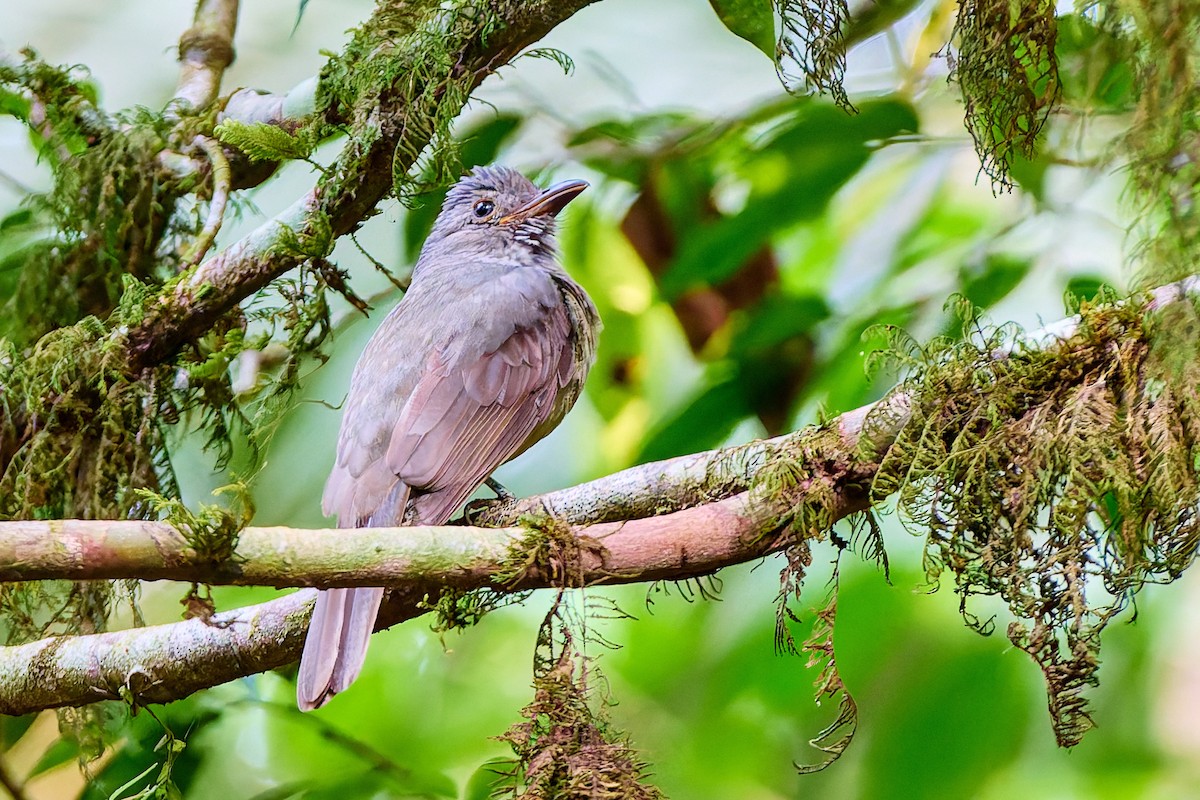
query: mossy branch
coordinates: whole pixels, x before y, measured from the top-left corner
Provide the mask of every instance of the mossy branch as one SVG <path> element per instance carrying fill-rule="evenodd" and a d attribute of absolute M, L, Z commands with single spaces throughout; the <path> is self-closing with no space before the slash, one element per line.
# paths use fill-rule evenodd
<path fill-rule="evenodd" d="M 541 564 L 555 550 L 530 545 L 546 537 L 541 528 L 448 526 L 342 529 L 244 528 L 233 550 L 224 558 L 213 560 L 190 545 L 184 532 L 165 522 L 135 521 L 65 520 L 0 522 L 0 582 L 52 579 L 79 580 L 133 578 L 218 584 L 287 587 L 392 586 L 426 590 L 496 588 L 511 590 L 557 585 L 553 566 Z M 568 540 L 595 544 L 578 548 L 579 573 L 570 578 L 577 584 L 620 583 L 696 577 L 774 550 L 768 533 L 778 512 L 763 513 L 768 504 L 745 492 L 726 499 L 658 517 L 562 528 Z M 862 507 L 862 496 L 846 501 L 845 512 Z"/>
<path fill-rule="evenodd" d="M 472 90 L 485 78 L 593 0 L 541 0 L 523 3 L 499 3 L 485 10 L 469 0 L 461 0 L 444 9 L 441 3 L 411 3 L 400 9 L 381 2 L 370 19 L 357 33 L 345 55 L 327 66 L 317 91 L 318 112 L 325 120 L 350 120 L 351 134 L 341 154 L 312 190 L 274 219 L 193 269 L 148 306 L 146 318 L 126 334 L 131 371 L 162 363 L 187 342 L 209 330 L 215 320 L 273 280 L 313 256 L 284 246 L 286 238 L 311 238 L 326 230 L 335 238 L 354 231 L 393 189 L 396 176 L 406 174 L 439 133 L 439 120 L 447 125 L 460 112 Z"/>
<path fill-rule="evenodd" d="M 279 584 L 296 583 L 335 585 L 388 583 L 396 586 L 379 618 L 378 629 L 424 614 L 443 590 L 486 588 L 509 593 L 549 585 L 555 569 L 530 569 L 514 576 L 512 545 L 528 533 L 525 529 L 411 528 L 324 532 L 250 528 L 242 532 L 234 558 L 214 565 L 196 562 L 179 532 L 159 522 L 4 523 L 4 578 L 59 574 L 125 574 Z M 299 656 L 312 595 L 304 591 L 262 605 L 213 616 L 206 624 L 196 620 L 91 636 L 56 637 L 0 650 L 0 714 L 18 715 L 42 709 L 132 696 L 138 703 L 168 702 L 207 687 L 289 663 Z M 581 551 L 582 581 L 614 583 L 699 577 L 728 565 L 756 558 L 783 545 L 779 538 L 767 534 L 779 509 L 747 492 L 727 499 L 659 517 L 591 526 L 580 532 L 604 545 Z M 845 498 L 842 516 L 862 506 L 862 495 Z M 53 540 L 45 536 L 48 524 L 59 533 Z"/>
<path fill-rule="evenodd" d="M 824 424 L 771 440 L 637 467 L 584 485 L 488 510 L 489 522 L 512 520 L 531 511 L 586 526 L 575 531 L 603 545 L 580 549 L 584 583 L 645 581 L 697 577 L 818 535 L 836 521 L 867 506 L 867 491 L 881 459 L 912 418 L 914 396 L 898 391 L 879 403 L 852 411 Z M 15 523 L 9 534 L 4 563 L 4 578 L 135 575 L 249 583 L 334 585 L 389 584 L 396 587 L 378 621 L 380 629 L 425 613 L 446 590 L 482 588 L 505 593 L 545 585 L 553 570 L 542 565 L 514 576 L 513 565 L 520 560 L 510 547 L 525 529 L 440 528 L 314 533 L 247 528 L 230 557 L 201 564 L 189 555 L 183 535 L 166 525 L 132 522 L 82 523 Z M 255 607 L 171 625 L 76 637 L 58 637 L 0 650 L 0 713 L 18 714 L 49 707 L 81 704 L 132 692 L 138 703 L 165 702 L 204 688 L 291 662 L 299 655 L 311 594 L 299 593 Z M 1024 337 L 1025 347 L 1049 348 L 1075 333 L 1081 322 L 1075 318 Z M 1156 309 L 1200 291 L 1200 279 L 1193 278 L 1152 292 L 1146 306 Z M 48 540 L 39 526 L 53 526 L 60 536 Z M 998 348 L 994 358 L 1009 358 L 1009 348 Z"/>
<path fill-rule="evenodd" d="M 234 38 L 239 7 L 239 0 L 198 0 L 193 25 L 181 36 L 179 47 L 180 79 L 174 100 L 185 109 L 194 111 L 206 108 L 217 99 L 224 70 L 234 61 Z"/>

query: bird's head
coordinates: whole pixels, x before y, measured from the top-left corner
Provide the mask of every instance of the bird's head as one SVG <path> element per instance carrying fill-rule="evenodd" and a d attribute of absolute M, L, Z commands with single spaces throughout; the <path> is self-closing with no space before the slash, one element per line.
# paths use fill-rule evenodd
<path fill-rule="evenodd" d="M 553 246 L 554 216 L 589 185 L 583 180 L 567 180 L 542 190 L 517 171 L 503 166 L 477 167 L 457 182 L 449 191 L 430 235 L 430 241 L 443 240 L 468 249 L 485 249 L 499 254 L 527 247 L 535 253 L 552 251 Z"/>

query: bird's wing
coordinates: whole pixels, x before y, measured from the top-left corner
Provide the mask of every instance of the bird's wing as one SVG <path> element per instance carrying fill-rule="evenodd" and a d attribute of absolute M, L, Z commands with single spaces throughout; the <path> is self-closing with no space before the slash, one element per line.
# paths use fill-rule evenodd
<path fill-rule="evenodd" d="M 415 388 L 400 414 L 387 449 L 386 464 L 392 473 L 415 490 L 411 500 L 423 524 L 443 523 L 494 469 L 520 451 L 533 432 L 553 415 L 559 391 L 570 382 L 574 366 L 573 336 L 567 311 L 560 301 L 549 305 L 535 304 L 498 344 L 469 354 L 432 353 Z"/>

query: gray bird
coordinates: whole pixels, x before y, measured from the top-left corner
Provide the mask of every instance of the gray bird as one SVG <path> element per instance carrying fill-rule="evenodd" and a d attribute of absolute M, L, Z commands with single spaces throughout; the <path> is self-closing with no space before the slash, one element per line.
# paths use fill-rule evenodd
<path fill-rule="evenodd" d="M 555 215 L 588 186 L 583 180 L 564 181 L 542 191 L 513 169 L 496 166 L 476 169 L 451 188 L 414 268 L 410 290 L 375 332 L 355 367 L 338 441 L 336 462 L 324 489 L 323 510 L 337 516 L 340 528 L 444 523 L 497 467 L 526 450 L 556 427 L 578 398 L 594 358 L 600 320 L 591 299 L 557 262 L 554 241 Z M 320 707 L 358 677 L 383 594 L 382 587 L 322 590 L 317 600 L 303 652 L 297 684 L 298 706 L 305 711 Z"/>

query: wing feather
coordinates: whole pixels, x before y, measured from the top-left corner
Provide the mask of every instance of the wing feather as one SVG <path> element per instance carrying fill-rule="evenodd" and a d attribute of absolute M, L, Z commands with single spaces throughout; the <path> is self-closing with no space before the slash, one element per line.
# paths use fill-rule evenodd
<path fill-rule="evenodd" d="M 559 304 L 549 307 L 539 306 L 536 316 L 515 327 L 507 338 L 482 354 L 448 363 L 445 353 L 431 354 L 426 370 L 397 421 L 386 455 L 388 469 L 420 495 L 413 498 L 422 522 L 437 524 L 444 521 L 498 465 L 520 452 L 534 431 L 551 417 L 561 385 L 561 360 L 573 358 L 572 334 L 566 310 Z"/>

